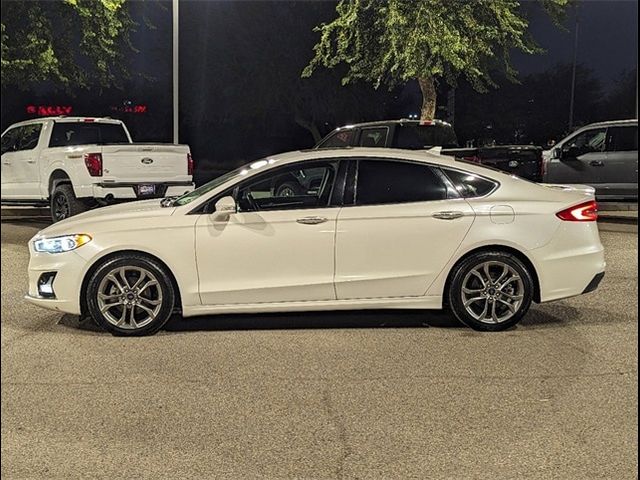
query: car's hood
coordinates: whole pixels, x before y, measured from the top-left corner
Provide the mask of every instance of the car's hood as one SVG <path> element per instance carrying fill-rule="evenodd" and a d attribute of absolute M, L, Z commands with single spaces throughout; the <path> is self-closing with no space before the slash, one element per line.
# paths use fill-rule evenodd
<path fill-rule="evenodd" d="M 39 235 L 51 236 L 76 233 L 90 233 L 97 230 L 109 229 L 113 221 L 136 218 L 147 220 L 151 218 L 171 215 L 175 210 L 175 208 L 169 207 L 162 207 L 160 203 L 161 199 L 146 200 L 124 203 L 95 209 L 72 217 L 54 224 L 39 232 Z"/>

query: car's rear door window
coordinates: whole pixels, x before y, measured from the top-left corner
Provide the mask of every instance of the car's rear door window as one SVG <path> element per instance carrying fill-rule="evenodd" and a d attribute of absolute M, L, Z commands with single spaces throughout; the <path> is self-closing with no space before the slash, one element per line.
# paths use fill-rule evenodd
<path fill-rule="evenodd" d="M 389 128 L 387 127 L 378 127 L 374 128 L 365 128 L 361 130 L 359 146 L 366 147 L 385 147 L 386 145 Z"/>
<path fill-rule="evenodd" d="M 620 152 L 637 151 L 638 147 L 638 126 L 625 126 L 623 127 L 609 127 L 607 133 L 607 151 L 612 152 Z"/>
<path fill-rule="evenodd" d="M 407 149 L 422 149 L 435 147 L 454 148 L 458 145 L 457 139 L 454 131 L 452 127 L 447 125 L 430 125 L 408 124 L 397 124 L 394 136 L 394 148 Z"/>
<path fill-rule="evenodd" d="M 427 165 L 400 161 L 386 160 L 359 160 L 356 177 L 355 200 L 355 205 L 369 205 L 390 204 L 442 200 L 447 198 L 447 189 L 445 184 L 433 168 Z"/>

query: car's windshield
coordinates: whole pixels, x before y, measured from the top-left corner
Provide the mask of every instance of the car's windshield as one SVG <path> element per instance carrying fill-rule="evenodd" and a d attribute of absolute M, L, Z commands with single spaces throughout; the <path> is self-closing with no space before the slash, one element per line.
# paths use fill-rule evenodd
<path fill-rule="evenodd" d="M 181 196 L 174 200 L 171 204 L 173 206 L 182 206 L 188 204 L 236 177 L 241 177 L 247 174 L 251 170 L 260 169 L 274 162 L 270 160 L 259 160 L 240 167 L 221 176 L 217 177 L 192 191 Z"/>

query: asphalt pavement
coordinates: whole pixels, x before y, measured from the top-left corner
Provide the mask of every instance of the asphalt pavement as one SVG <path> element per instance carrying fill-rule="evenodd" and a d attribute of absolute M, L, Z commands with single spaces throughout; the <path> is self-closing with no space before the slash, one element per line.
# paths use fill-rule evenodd
<path fill-rule="evenodd" d="M 637 478 L 638 233 L 602 232 L 608 264 L 607 275 L 596 293 L 535 307 L 518 327 L 503 333 L 482 334 L 460 326 L 446 314 L 412 311 L 214 316 L 190 320 L 174 319 L 156 337 L 118 339 L 75 317 L 39 309 L 21 299 L 27 288 L 27 241 L 43 224 L 27 220 L 2 221 L 2 370 L 2 478 L 141 478 L 392 479 Z"/>

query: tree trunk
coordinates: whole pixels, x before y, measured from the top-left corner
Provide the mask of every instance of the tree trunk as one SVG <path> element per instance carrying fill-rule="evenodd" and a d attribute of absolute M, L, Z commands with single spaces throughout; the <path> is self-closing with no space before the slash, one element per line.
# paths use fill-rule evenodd
<path fill-rule="evenodd" d="M 423 96 L 421 112 L 421 120 L 433 120 L 435 116 L 436 106 L 436 94 L 435 83 L 433 77 L 418 78 L 419 85 Z"/>
<path fill-rule="evenodd" d="M 297 124 L 306 129 L 310 132 L 313 137 L 314 141 L 314 145 L 318 143 L 322 139 L 322 135 L 321 135 L 319 130 L 315 123 L 312 121 L 307 120 L 296 114 L 294 120 Z"/>

